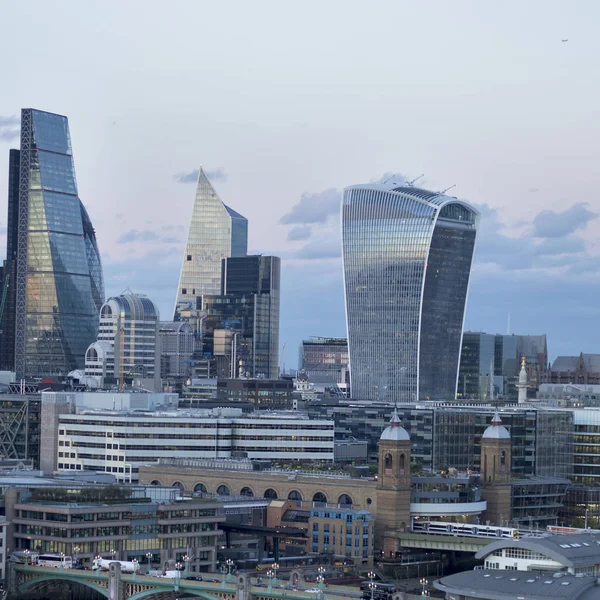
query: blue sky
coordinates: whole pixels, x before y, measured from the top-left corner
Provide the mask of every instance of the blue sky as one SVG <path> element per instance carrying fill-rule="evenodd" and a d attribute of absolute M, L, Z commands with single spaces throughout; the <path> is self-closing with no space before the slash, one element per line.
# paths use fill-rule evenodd
<path fill-rule="evenodd" d="M 129 287 L 154 299 L 166 319 L 171 315 L 194 193 L 189 174 L 203 164 L 225 202 L 250 219 L 250 249 L 283 256 L 282 343 L 286 342 L 285 364 L 295 366 L 299 341 L 307 335 L 345 335 L 337 206 L 343 186 L 379 179 L 386 172 L 413 178 L 424 173 L 424 185 L 438 191 L 456 183 L 452 193 L 479 206 L 483 215 L 467 313 L 467 328 L 505 333 L 510 312 L 513 333 L 548 333 L 550 355 L 600 351 L 597 340 L 599 273 L 598 227 L 600 172 L 596 166 L 600 142 L 600 39 L 597 34 L 600 6 L 596 1 L 510 0 L 498 4 L 474 1 L 344 0 L 193 2 L 32 2 L 2 4 L 0 50 L 4 58 L 0 99 L 0 156 L 4 154 L 6 168 L 0 168 L 0 190 L 7 187 L 8 149 L 16 144 L 19 108 L 29 106 L 69 115 L 80 195 L 95 225 L 104 262 L 108 295 Z M 0 202 L 0 227 L 6 221 Z"/>

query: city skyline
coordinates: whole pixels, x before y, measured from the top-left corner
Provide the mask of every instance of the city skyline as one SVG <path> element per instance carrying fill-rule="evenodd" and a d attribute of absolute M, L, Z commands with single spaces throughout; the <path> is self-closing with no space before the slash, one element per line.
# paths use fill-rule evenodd
<path fill-rule="evenodd" d="M 131 47 L 131 31 L 139 27 L 139 13 L 132 7 L 107 7 L 100 15 L 75 2 L 59 16 L 43 3 L 7 6 L 4 15 L 13 25 L 0 42 L 8 57 L 26 36 L 38 42 L 21 50 L 21 59 L 7 63 L 0 109 L 0 153 L 14 146 L 20 107 L 33 105 L 69 116 L 76 143 L 79 189 L 97 231 L 109 295 L 119 295 L 127 286 L 152 298 L 165 316 L 172 312 L 194 185 L 188 175 L 203 161 L 219 194 L 251 221 L 249 251 L 282 256 L 282 342 L 288 344 L 283 362 L 294 367 L 299 343 L 305 335 L 341 336 L 345 330 L 337 211 L 341 188 L 380 177 L 387 171 L 401 172 L 410 180 L 425 172 L 421 185 L 438 191 L 457 183 L 451 194 L 480 202 L 483 234 L 476 254 L 466 328 L 505 334 L 510 312 L 511 332 L 548 334 L 550 357 L 595 351 L 594 329 L 586 322 L 600 317 L 594 298 L 600 290 L 598 248 L 593 224 L 600 210 L 594 161 L 600 117 L 595 109 L 599 84 L 588 74 L 596 71 L 600 43 L 592 26 L 600 12 L 597 3 L 583 1 L 565 11 L 560 2 L 531 1 L 525 5 L 482 6 L 463 1 L 430 5 L 383 2 L 379 10 L 356 3 L 330 2 L 314 20 L 314 10 L 289 7 L 287 15 L 298 25 L 292 30 L 279 26 L 283 15 L 278 3 L 261 2 L 255 10 L 238 2 L 234 20 L 223 6 L 188 6 L 183 13 L 148 9 L 136 48 Z M 194 24 L 209 20 L 214 26 L 198 40 Z M 0 169 L 0 188 L 7 190 L 8 172 Z M 166 44 L 156 45 L 155 30 L 161 30 Z M 398 36 L 397 23 L 412 23 Z M 312 43 L 307 45 L 304 31 L 312 31 Z"/>

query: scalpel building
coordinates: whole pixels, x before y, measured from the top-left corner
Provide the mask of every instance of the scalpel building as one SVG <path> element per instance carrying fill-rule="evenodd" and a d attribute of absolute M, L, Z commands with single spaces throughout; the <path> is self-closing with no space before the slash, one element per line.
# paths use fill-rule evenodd
<path fill-rule="evenodd" d="M 370 184 L 351 186 L 345 190 L 342 203 L 342 245 L 352 398 L 386 401 L 450 400 L 455 398 L 464 318 L 471 265 L 480 214 L 467 203 L 442 194 L 408 186 Z"/>
<path fill-rule="evenodd" d="M 94 230 L 87 212 L 78 195 L 68 122 L 67 117 L 33 109 L 23 109 L 21 116 L 21 151 L 11 150 L 8 209 L 7 259 L 4 270 L 2 327 L 3 367 L 10 368 L 13 364 L 18 377 L 34 378 L 63 375 L 76 368 L 83 368 L 86 349 L 96 338 L 98 323 L 97 314 L 104 300 L 104 289 L 101 263 Z"/>

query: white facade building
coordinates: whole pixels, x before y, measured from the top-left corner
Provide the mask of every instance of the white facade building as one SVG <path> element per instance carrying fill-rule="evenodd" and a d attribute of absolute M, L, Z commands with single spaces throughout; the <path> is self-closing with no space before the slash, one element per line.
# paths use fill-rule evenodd
<path fill-rule="evenodd" d="M 243 418 L 240 408 L 219 408 L 210 410 L 155 412 L 143 414 L 125 411 L 81 411 L 77 414 L 59 415 L 57 471 L 105 471 L 111 473 L 121 482 L 134 482 L 138 480 L 139 466 L 163 458 L 233 458 L 237 455 L 255 459 L 266 459 L 278 461 L 334 461 L 334 422 L 326 420 L 311 420 L 293 413 L 257 413 Z"/>
<path fill-rule="evenodd" d="M 548 534 L 539 536 L 525 537 L 518 539 L 507 539 L 494 542 L 486 546 L 476 553 L 475 558 L 484 561 L 484 568 L 497 570 L 532 571 L 562 571 L 577 575 L 586 574 L 598 576 L 600 572 L 600 541 L 594 533 L 577 533 L 575 534 Z"/>
<path fill-rule="evenodd" d="M 140 294 L 129 293 L 110 298 L 100 307 L 98 339 L 87 348 L 85 359 L 85 375 L 97 379 L 99 387 L 116 386 L 123 380 L 129 379 L 139 385 L 152 387 L 156 392 L 160 387 L 160 350 L 158 330 L 159 324 L 159 311 L 151 300 Z"/>

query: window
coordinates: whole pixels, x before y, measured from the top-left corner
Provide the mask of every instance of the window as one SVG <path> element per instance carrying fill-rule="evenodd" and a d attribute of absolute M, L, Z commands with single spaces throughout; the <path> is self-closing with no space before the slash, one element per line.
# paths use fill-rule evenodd
<path fill-rule="evenodd" d="M 182 295 L 186 295 L 187 294 L 187 290 L 186 288 L 182 288 Z"/>
<path fill-rule="evenodd" d="M 192 259 L 192 255 L 189 255 L 188 253 L 187 257 L 187 261 L 191 261 Z"/>

